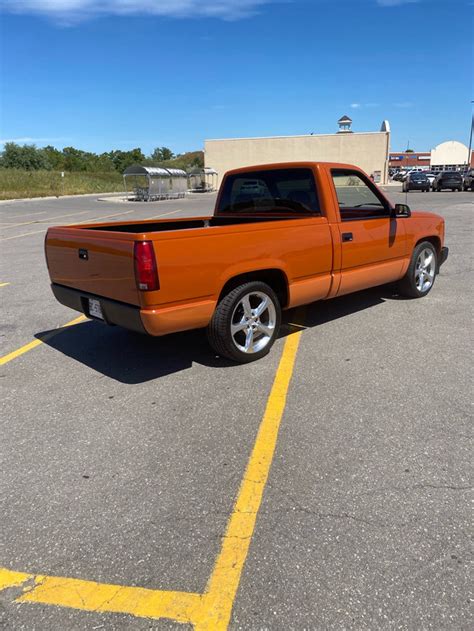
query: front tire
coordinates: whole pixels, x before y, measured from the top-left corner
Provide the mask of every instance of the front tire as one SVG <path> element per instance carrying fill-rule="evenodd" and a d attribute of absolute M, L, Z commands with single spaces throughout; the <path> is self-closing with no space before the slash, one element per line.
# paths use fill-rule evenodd
<path fill-rule="evenodd" d="M 437 252 L 431 242 L 425 241 L 415 247 L 408 269 L 404 277 L 399 283 L 399 293 L 410 298 L 420 298 L 426 296 L 432 289 L 435 279 L 437 271 Z"/>
<path fill-rule="evenodd" d="M 207 330 L 208 340 L 213 349 L 220 355 L 239 363 L 248 363 L 259 359 L 268 354 L 277 337 L 281 322 L 281 306 L 277 296 L 271 287 L 264 282 L 256 281 L 244 283 L 228 292 L 219 302 Z"/>

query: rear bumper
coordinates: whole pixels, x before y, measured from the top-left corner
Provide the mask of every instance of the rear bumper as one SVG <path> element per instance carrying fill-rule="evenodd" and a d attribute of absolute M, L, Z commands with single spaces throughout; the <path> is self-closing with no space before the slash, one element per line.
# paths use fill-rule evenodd
<path fill-rule="evenodd" d="M 92 298 L 100 301 L 105 324 L 116 325 L 133 331 L 154 336 L 159 336 L 181 331 L 205 327 L 212 317 L 215 307 L 215 300 L 203 300 L 191 303 L 182 304 L 155 309 L 141 309 L 137 306 L 127 304 L 57 284 L 51 284 L 52 290 L 56 298 L 61 304 L 80 312 L 93 319 L 90 314 L 88 299 Z"/>
<path fill-rule="evenodd" d="M 106 324 L 117 325 L 141 333 L 147 333 L 145 329 L 140 316 L 140 309 L 137 307 L 91 294 L 53 283 L 51 286 L 54 295 L 59 302 L 64 305 L 77 311 L 84 313 L 87 317 L 91 317 L 89 313 L 88 304 L 88 299 L 91 298 L 99 299 Z"/>

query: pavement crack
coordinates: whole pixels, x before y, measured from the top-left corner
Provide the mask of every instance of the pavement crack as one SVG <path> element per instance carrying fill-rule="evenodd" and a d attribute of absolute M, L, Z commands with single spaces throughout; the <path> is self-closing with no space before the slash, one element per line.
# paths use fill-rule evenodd
<path fill-rule="evenodd" d="M 415 484 L 412 488 L 428 488 L 446 490 L 451 490 L 455 491 L 462 490 L 472 490 L 472 485 L 461 486 L 453 485 L 442 485 L 428 484 L 422 483 L 424 484 Z"/>
<path fill-rule="evenodd" d="M 110 604 L 124 588 L 123 586 L 119 586 L 112 596 L 106 599 L 96 607 L 92 610 L 96 612 L 103 610 L 104 606 Z M 82 597 L 80 596 L 80 597 L 82 601 Z M 83 603 L 84 605 L 84 600 Z"/>

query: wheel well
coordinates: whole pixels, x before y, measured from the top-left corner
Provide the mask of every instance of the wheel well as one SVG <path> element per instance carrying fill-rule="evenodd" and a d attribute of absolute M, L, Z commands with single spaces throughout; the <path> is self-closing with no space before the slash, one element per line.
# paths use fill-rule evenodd
<path fill-rule="evenodd" d="M 441 252 L 441 241 L 439 237 L 435 236 L 428 236 L 420 239 L 418 241 L 415 245 L 415 247 L 419 245 L 421 243 L 427 241 L 431 243 L 435 248 L 438 255 L 439 256 Z"/>
<path fill-rule="evenodd" d="M 270 286 L 275 292 L 283 309 L 288 305 L 289 297 L 288 283 L 287 278 L 284 272 L 278 269 L 266 269 L 249 272 L 239 275 L 228 280 L 224 286 L 219 296 L 219 301 L 234 288 L 244 283 L 252 281 L 259 281 L 264 282 Z"/>

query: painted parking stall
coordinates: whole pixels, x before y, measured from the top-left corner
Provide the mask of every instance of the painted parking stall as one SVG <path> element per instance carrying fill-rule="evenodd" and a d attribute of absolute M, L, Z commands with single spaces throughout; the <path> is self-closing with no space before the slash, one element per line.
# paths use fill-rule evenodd
<path fill-rule="evenodd" d="M 42 234 L 5 242 L 2 257 L 3 328 L 2 403 L 2 451 L 5 497 L 2 509 L 1 598 L 4 617 L 13 628 L 166 628 L 187 623 L 197 628 L 319 628 L 349 626 L 383 627 L 386 621 L 403 626 L 415 618 L 423 627 L 460 628 L 466 624 L 467 552 L 469 473 L 469 390 L 465 339 L 469 336 L 470 312 L 465 286 L 472 193 L 409 193 L 409 205 L 442 213 L 446 220 L 450 256 L 429 297 L 419 301 L 399 301 L 388 288 L 378 288 L 329 302 L 312 304 L 305 315 L 290 311 L 272 356 L 249 366 L 234 366 L 211 354 L 200 331 L 153 340 L 95 322 L 73 320 L 74 313 L 53 301 L 43 259 Z M 177 211 L 176 216 L 202 215 L 213 200 L 181 200 L 147 205 L 129 216 L 141 218 Z M 47 216 L 85 210 L 83 201 L 44 202 Z M 118 213 L 116 204 L 110 210 L 97 201 L 94 216 Z M 397 201 L 405 201 L 405 194 L 388 192 Z M 19 261 L 18 243 L 28 243 Z M 27 215 L 27 203 L 18 211 Z"/>

